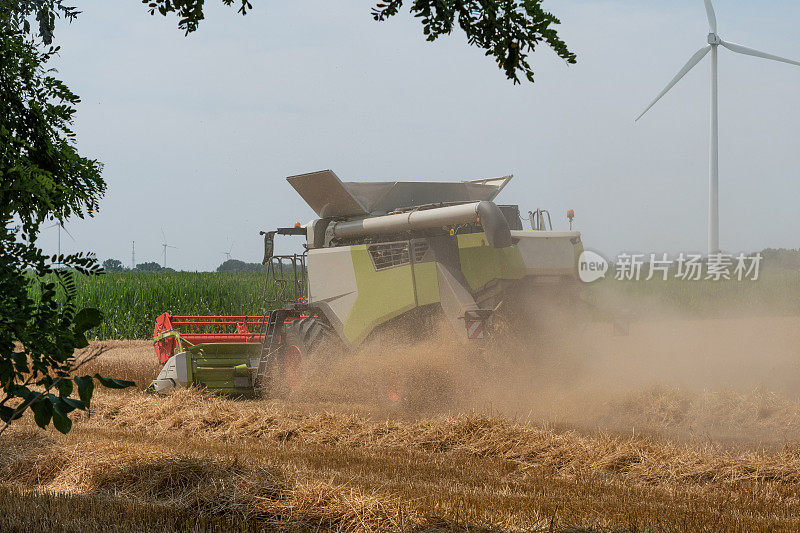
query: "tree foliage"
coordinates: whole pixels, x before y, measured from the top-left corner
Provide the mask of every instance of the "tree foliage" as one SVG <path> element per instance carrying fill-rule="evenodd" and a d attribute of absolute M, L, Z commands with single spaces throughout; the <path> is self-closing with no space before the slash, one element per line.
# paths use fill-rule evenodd
<path fill-rule="evenodd" d="M 109 272 L 121 272 L 126 270 L 121 260 L 110 258 L 103 261 L 102 266 L 104 271 Z"/>
<path fill-rule="evenodd" d="M 92 376 L 72 377 L 73 373 L 97 352 L 75 352 L 89 346 L 85 333 L 100 323 L 103 315 L 96 309 L 76 309 L 75 275 L 96 275 L 100 270 L 93 255 L 84 253 L 48 257 L 35 245 L 40 225 L 46 220 L 64 221 L 68 216 L 85 217 L 94 214 L 105 189 L 100 162 L 78 155 L 71 126 L 78 98 L 45 65 L 59 50 L 49 45 L 40 46 L 31 35 L 28 20 L 3 1 L 0 17 L 0 218 L 0 367 L 0 433 L 27 409 L 33 410 L 36 423 L 44 428 L 51 423 L 62 433 L 70 430 L 69 413 L 76 409 L 88 409 L 94 385 Z M 52 37 L 52 21 L 45 20 L 39 30 L 43 41 Z M 97 378 L 114 386 L 125 386 L 129 383 Z M 21 2 L 27 9 L 37 3 L 32 0 Z"/>
<path fill-rule="evenodd" d="M 142 4 L 146 4 L 151 15 L 158 13 L 164 16 L 170 13 L 176 13 L 179 19 L 178 27 L 188 34 L 197 30 L 201 21 L 204 20 L 204 7 L 205 0 L 142 0 Z M 239 6 L 238 12 L 244 16 L 252 7 L 249 0 L 222 0 L 222 3 L 227 6 L 231 6 L 235 4 Z"/>
<path fill-rule="evenodd" d="M 162 272 L 175 271 L 170 268 L 166 268 L 162 266 L 156 262 L 143 262 L 145 263 L 140 263 L 135 266 L 135 271 L 155 273 Z"/>
<path fill-rule="evenodd" d="M 524 75 L 530 82 L 534 82 L 534 72 L 527 58 L 541 42 L 545 42 L 563 59 L 573 65 L 576 61 L 576 55 L 569 50 L 565 42 L 560 39 L 554 26 L 560 24 L 560 20 L 542 8 L 542 0 L 413 0 L 409 11 L 422 22 L 424 33 L 428 41 L 434 41 L 443 35 L 450 35 L 457 24 L 466 34 L 469 44 L 485 50 L 485 55 L 493 58 L 509 79 L 518 84 L 520 74 Z M 403 5 L 404 0 L 382 0 L 373 10 L 373 18 L 378 21 L 383 21 L 397 14 Z"/>
<path fill-rule="evenodd" d="M 558 18 L 543 9 L 541 0 L 410 0 L 409 12 L 422 23 L 424 33 L 428 41 L 434 41 L 443 35 L 450 35 L 457 26 L 465 33 L 468 43 L 485 51 L 485 56 L 491 56 L 506 76 L 516 84 L 522 75 L 532 83 L 535 74 L 527 58 L 542 41 L 550 46 L 560 58 L 573 65 L 576 61 L 576 56 L 559 37 L 555 27 L 561 23 Z M 204 0 L 142 0 L 148 7 L 150 13 L 164 15 L 175 13 L 179 18 L 178 26 L 188 34 L 197 30 L 200 22 L 204 19 Z M 404 5 L 404 0 L 380 0 L 371 12 L 375 21 L 384 21 L 398 14 Z M 245 14 L 253 7 L 248 0 L 221 0 L 226 6 L 238 5 L 240 14 Z"/>
<path fill-rule="evenodd" d="M 216 271 L 220 273 L 231 273 L 254 272 L 266 272 L 267 266 L 260 263 L 248 263 L 240 260 L 232 259 L 228 259 L 217 267 Z"/>
<path fill-rule="evenodd" d="M 18 28 L 22 29 L 25 34 L 30 34 L 32 29 L 30 19 L 35 18 L 37 25 L 38 33 L 45 45 L 51 45 L 53 38 L 56 19 L 62 17 L 68 21 L 74 20 L 80 12 L 73 6 L 66 5 L 63 0 L 0 0 L 0 8 L 6 15 L 11 23 Z"/>

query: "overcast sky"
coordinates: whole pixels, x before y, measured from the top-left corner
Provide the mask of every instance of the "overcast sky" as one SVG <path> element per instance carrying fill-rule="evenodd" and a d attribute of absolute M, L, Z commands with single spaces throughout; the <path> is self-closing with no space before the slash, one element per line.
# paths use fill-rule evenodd
<path fill-rule="evenodd" d="M 330 167 L 344 180 L 467 179 L 512 174 L 516 176 L 497 201 L 550 209 L 556 228 L 566 229 L 565 209 L 573 208 L 586 246 L 611 256 L 621 251 L 661 252 L 704 251 L 706 246 L 709 116 L 709 59 L 705 60 L 637 125 L 633 120 L 707 38 L 708 29 L 702 1 L 549 1 L 544 5 L 562 19 L 561 35 L 578 55 L 578 65 L 566 66 L 550 49 L 540 48 L 532 57 L 537 82 L 513 86 L 482 51 L 469 47 L 460 31 L 433 44 L 424 41 L 419 23 L 404 12 L 389 22 L 375 23 L 369 13 L 374 2 L 349 0 L 257 1 L 247 17 L 208 1 L 207 19 L 196 33 L 185 38 L 174 18 L 151 17 L 139 0 L 80 1 L 83 12 L 75 23 L 57 27 L 60 75 L 82 98 L 76 122 L 80 151 L 104 162 L 108 193 L 96 218 L 66 224 L 76 242 L 63 235 L 62 250 L 88 250 L 131 263 L 131 241 L 136 241 L 136 262 L 161 261 L 162 225 L 169 243 L 168 267 L 193 270 L 215 269 L 233 240 L 233 258 L 258 262 L 262 249 L 257 231 L 310 220 L 314 214 L 286 182 L 286 176 Z M 738 55 L 720 49 L 720 205 L 722 249 L 733 252 L 773 247 L 800 247 L 800 68 Z M 722 38 L 800 60 L 800 6 L 797 2 L 716 0 Z M 56 228 L 45 230 L 40 242 L 47 251 L 56 251 Z"/>

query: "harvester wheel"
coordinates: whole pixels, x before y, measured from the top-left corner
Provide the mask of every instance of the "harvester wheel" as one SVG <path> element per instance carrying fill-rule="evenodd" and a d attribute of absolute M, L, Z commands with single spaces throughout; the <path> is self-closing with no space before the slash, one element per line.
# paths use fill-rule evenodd
<path fill-rule="evenodd" d="M 284 379 L 288 388 L 292 390 L 297 389 L 302 381 L 303 349 L 296 344 L 287 345 L 284 355 L 283 368 Z"/>
<path fill-rule="evenodd" d="M 318 317 L 308 317 L 296 320 L 286 327 L 285 348 L 282 359 L 277 370 L 282 377 L 283 387 L 290 392 L 299 388 L 303 381 L 304 366 L 310 361 L 314 359 L 320 347 L 328 336 L 328 328 Z"/>

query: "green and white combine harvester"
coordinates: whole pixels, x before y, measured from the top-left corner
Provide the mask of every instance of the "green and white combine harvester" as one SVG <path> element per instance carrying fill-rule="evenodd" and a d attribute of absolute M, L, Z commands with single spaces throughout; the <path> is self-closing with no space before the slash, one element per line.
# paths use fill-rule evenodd
<path fill-rule="evenodd" d="M 414 331 L 415 338 L 431 328 L 431 317 L 444 316 L 457 338 L 466 343 L 484 343 L 510 327 L 524 333 L 532 329 L 536 307 L 557 298 L 569 302 L 578 294 L 577 262 L 583 248 L 579 231 L 553 231 L 548 211 L 529 212 L 530 229 L 524 229 L 518 206 L 493 203 L 512 176 L 461 182 L 342 182 L 331 170 L 325 170 L 286 178 L 319 217 L 305 225 L 264 232 L 266 274 L 265 311 L 261 316 L 214 317 L 161 315 L 156 322 L 154 342 L 158 358 L 164 366 L 150 388 L 160 394 L 179 387 L 198 386 L 225 393 L 248 396 L 294 389 L 302 383 L 304 363 L 321 351 L 336 346 L 336 352 L 347 353 L 380 331 L 394 328 Z M 303 254 L 274 255 L 275 235 L 294 235 L 305 239 Z"/>

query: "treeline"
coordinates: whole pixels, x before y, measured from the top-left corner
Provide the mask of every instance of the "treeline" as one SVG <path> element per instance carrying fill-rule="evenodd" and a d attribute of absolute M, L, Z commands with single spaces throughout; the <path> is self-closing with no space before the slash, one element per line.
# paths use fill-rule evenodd
<path fill-rule="evenodd" d="M 166 268 L 155 262 L 147 262 L 138 264 L 132 269 L 125 267 L 121 261 L 117 259 L 107 259 L 101 264 L 106 272 L 147 272 L 151 273 L 172 272 L 176 271 L 171 268 Z M 228 259 L 216 268 L 216 272 L 223 273 L 242 273 L 265 272 L 267 267 L 259 263 L 248 263 L 240 260 Z"/>
<path fill-rule="evenodd" d="M 216 271 L 222 273 L 233 273 L 256 272 L 265 272 L 267 268 L 266 266 L 259 263 L 247 263 L 240 260 L 228 259 L 217 268 Z"/>
<path fill-rule="evenodd" d="M 800 249 L 778 249 L 766 248 L 761 253 L 763 258 L 762 263 L 765 268 L 775 268 L 793 270 L 800 270 Z"/>
<path fill-rule="evenodd" d="M 137 264 L 133 269 L 125 267 L 121 261 L 116 259 L 107 259 L 102 263 L 103 269 L 107 272 L 123 272 L 127 271 L 138 272 L 175 272 L 175 270 L 171 268 L 162 266 L 155 262 L 146 262 Z"/>

